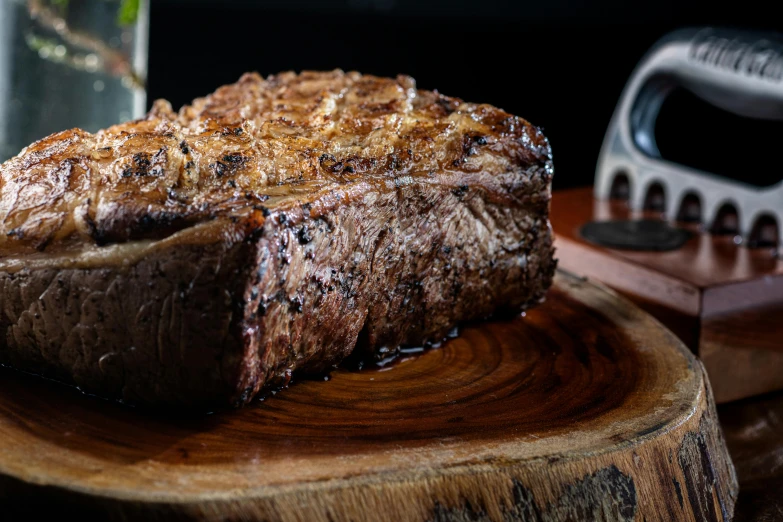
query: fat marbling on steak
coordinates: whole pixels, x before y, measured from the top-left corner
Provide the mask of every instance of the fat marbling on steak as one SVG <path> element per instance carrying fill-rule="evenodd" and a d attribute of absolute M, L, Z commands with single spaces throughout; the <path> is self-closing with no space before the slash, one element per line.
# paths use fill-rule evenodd
<path fill-rule="evenodd" d="M 147 117 L 90 134 L 77 128 L 54 134 L 32 144 L 0 167 L 0 364 L 78 385 L 84 391 L 133 403 L 190 407 L 241 406 L 267 387 L 286 383 L 293 371 L 324 372 L 355 350 L 380 357 L 405 346 L 440 340 L 459 322 L 486 318 L 500 311 L 517 311 L 539 303 L 551 283 L 556 262 L 548 218 L 553 169 L 549 144 L 538 128 L 493 106 L 473 103 L 416 88 L 412 77 L 384 78 L 339 71 L 284 73 L 264 78 L 252 73 L 175 112 L 167 101 L 156 101 Z"/>

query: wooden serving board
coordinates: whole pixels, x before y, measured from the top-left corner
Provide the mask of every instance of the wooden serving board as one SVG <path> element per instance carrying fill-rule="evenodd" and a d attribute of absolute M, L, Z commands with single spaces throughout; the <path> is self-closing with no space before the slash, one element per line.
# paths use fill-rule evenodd
<path fill-rule="evenodd" d="M 55 509 L 88 519 L 115 520 L 446 521 L 524 520 L 531 521 L 729 521 L 738 489 L 702 366 L 668 330 L 617 294 L 561 272 L 545 303 L 520 318 L 468 327 L 443 346 L 379 371 L 335 371 L 327 382 L 303 381 L 246 409 L 193 418 L 156 415 L 78 394 L 75 390 L 10 371 L 0 372 L 0 498 L 4 513 L 32 518 L 41 510 Z"/>
<path fill-rule="evenodd" d="M 579 232 L 587 222 L 644 218 L 661 220 L 667 217 L 659 212 L 632 212 L 624 200 L 595 200 L 591 186 L 553 192 L 551 218 L 560 267 L 605 283 L 657 318 L 678 335 L 702 361 L 709 376 L 716 401 L 719 404 L 783 389 L 783 346 L 778 318 L 783 314 L 783 258 L 770 248 L 755 248 L 735 244 L 733 235 L 710 234 L 702 225 L 681 223 L 676 226 L 690 229 L 694 235 L 679 248 L 671 251 L 640 251 L 606 248 L 590 243 Z"/>

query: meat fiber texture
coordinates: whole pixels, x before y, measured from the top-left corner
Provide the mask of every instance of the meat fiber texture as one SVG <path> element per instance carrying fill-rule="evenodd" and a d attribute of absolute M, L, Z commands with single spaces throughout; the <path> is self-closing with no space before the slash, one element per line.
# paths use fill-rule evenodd
<path fill-rule="evenodd" d="M 359 357 L 387 357 L 402 347 L 438 342 L 460 323 L 523 310 L 540 302 L 551 284 L 556 263 L 548 218 L 553 168 L 550 145 L 538 128 L 491 105 L 468 103 L 433 91 L 417 90 L 412 77 L 383 78 L 336 70 L 329 72 L 288 72 L 263 78 L 254 72 L 175 112 L 167 101 L 157 100 L 146 117 L 93 133 L 70 129 L 36 141 L 0 167 L 0 364 L 70 383 L 89 393 L 134 404 L 201 409 L 242 406 L 264 390 L 287 384 L 293 372 L 327 372 L 353 352 Z"/>

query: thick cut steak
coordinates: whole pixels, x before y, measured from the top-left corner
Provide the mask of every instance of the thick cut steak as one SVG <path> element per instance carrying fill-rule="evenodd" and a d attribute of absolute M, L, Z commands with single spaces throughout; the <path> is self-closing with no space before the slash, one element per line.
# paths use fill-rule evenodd
<path fill-rule="evenodd" d="M 145 118 L 91 134 L 78 129 L 57 133 L 32 144 L 0 168 L 0 363 L 74 384 L 88 392 L 133 403 L 205 408 L 246 403 L 266 387 L 286 384 L 293 371 L 324 372 L 353 352 L 384 358 L 402 346 L 439 342 L 456 324 L 538 304 L 551 283 L 555 265 L 548 215 L 553 169 L 549 144 L 537 127 L 497 108 L 417 89 L 411 77 L 384 78 L 335 71 L 278 74 L 265 79 L 252 73 L 175 113 L 167 102 L 158 100 Z"/>

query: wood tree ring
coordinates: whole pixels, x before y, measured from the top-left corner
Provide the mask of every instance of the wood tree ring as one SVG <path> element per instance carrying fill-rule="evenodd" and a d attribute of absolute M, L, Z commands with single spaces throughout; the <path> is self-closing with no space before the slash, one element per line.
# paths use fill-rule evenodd
<path fill-rule="evenodd" d="M 0 374 L 0 497 L 7 512 L 34 515 L 37 509 L 56 507 L 105 519 L 331 521 L 577 521 L 723 521 L 731 518 L 738 485 L 717 420 L 709 384 L 702 367 L 677 338 L 648 315 L 610 291 L 560 271 L 545 302 L 522 317 L 466 326 L 457 339 L 381 370 L 335 371 L 327 382 L 307 380 L 241 410 L 188 419 L 144 412 L 81 395 L 75 390 L 7 370 Z"/>

